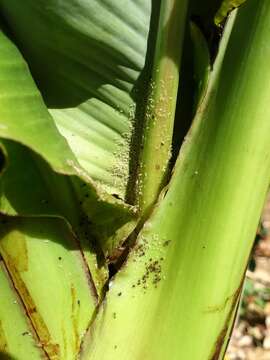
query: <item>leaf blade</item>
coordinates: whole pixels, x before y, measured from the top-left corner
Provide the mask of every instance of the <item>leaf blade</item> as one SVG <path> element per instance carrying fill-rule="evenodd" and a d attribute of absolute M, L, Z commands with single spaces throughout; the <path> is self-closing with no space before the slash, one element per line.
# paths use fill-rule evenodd
<path fill-rule="evenodd" d="M 26 218 L 7 218 L 1 217 L 1 233 L 0 252 L 10 276 L 23 303 L 39 339 L 39 344 L 51 359 L 59 359 L 64 358 L 73 359 L 79 351 L 81 338 L 88 326 L 97 304 L 97 300 L 89 278 L 89 274 L 85 265 L 83 257 L 73 236 L 67 226 L 62 220 L 45 218 L 36 219 Z"/>
<path fill-rule="evenodd" d="M 27 359 L 34 360 L 43 358 L 44 354 L 40 348 L 36 346 L 37 340 L 33 329 L 29 321 L 22 305 L 16 293 L 15 289 L 12 285 L 9 279 L 2 260 L 1 259 L 0 270 L 0 280 L 2 296 L 0 311 L 0 355 L 3 356 L 7 355 L 13 357 L 12 358 L 25 360 Z"/>
<path fill-rule="evenodd" d="M 48 106 L 60 131 L 66 136 L 71 147 L 78 157 L 78 161 L 85 167 L 96 181 L 111 194 L 113 193 L 125 199 L 132 163 L 129 159 L 132 152 L 130 148 L 138 96 L 143 98 L 144 94 L 136 94 L 143 86 L 143 71 L 146 53 L 151 10 L 151 1 L 119 1 L 112 5 L 110 1 L 99 1 L 84 2 L 73 0 L 66 4 L 57 2 L 53 0 L 36 2 L 29 0 L 23 5 L 17 2 L 1 0 L 0 7 L 5 17 L 28 61 Z M 74 129 L 66 117 L 74 119 L 73 123 L 79 124 L 75 143 L 71 134 Z M 31 21 L 35 31 L 29 29 L 29 21 Z M 99 142 L 99 135 L 107 139 Z M 91 155 L 94 148 L 97 157 Z M 87 149 L 82 149 L 86 144 L 84 140 L 87 140 Z M 106 147 L 111 150 L 106 152 Z"/>

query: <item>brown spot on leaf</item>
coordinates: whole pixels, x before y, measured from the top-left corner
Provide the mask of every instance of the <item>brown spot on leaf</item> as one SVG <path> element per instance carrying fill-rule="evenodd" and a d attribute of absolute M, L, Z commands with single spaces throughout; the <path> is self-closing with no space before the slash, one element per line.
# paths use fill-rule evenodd
<path fill-rule="evenodd" d="M 80 339 L 78 329 L 78 322 L 79 318 L 78 313 L 80 308 L 78 305 L 75 287 L 72 284 L 71 289 L 72 308 L 72 312 L 71 316 L 73 328 L 74 340 L 74 353 L 76 353 L 79 351 L 80 347 Z"/>
<path fill-rule="evenodd" d="M 31 315 L 37 312 L 37 310 L 35 306 L 32 307 L 28 309 L 28 313 Z"/>
<path fill-rule="evenodd" d="M 8 261 L 12 262 L 19 272 L 23 272 L 28 270 L 28 254 L 26 240 L 24 236 L 20 232 L 16 230 L 13 230 L 9 232 L 9 234 L 5 237 L 4 237 L 1 243 L 1 247 L 8 255 L 10 260 Z"/>
<path fill-rule="evenodd" d="M 230 298 L 232 300 L 230 309 L 227 316 L 225 323 L 215 343 L 214 349 L 211 356 L 210 355 L 210 360 L 219 360 L 220 356 L 224 343 L 224 341 L 229 329 L 230 323 L 232 319 L 234 313 L 236 317 L 236 313 L 237 303 L 239 304 L 239 301 L 242 288 L 245 277 L 245 271 L 244 274 L 241 280 L 240 284 L 234 293 Z M 232 332 L 232 327 L 231 330 Z"/>
<path fill-rule="evenodd" d="M 5 333 L 4 332 L 4 331 L 1 320 L 0 321 L 0 351 L 4 353 L 7 352 L 8 352 L 8 345 Z"/>
<path fill-rule="evenodd" d="M 29 291 L 21 277 L 20 272 L 22 268 L 21 264 L 16 261 L 14 263 L 14 257 L 9 256 L 9 252 L 10 246 L 3 245 L 4 241 L 2 241 L 0 248 L 3 259 L 10 276 L 15 287 L 18 292 L 23 303 L 28 316 L 34 328 L 37 335 L 38 339 L 40 345 L 51 360 L 60 360 L 60 349 L 59 345 L 52 342 L 51 336 L 46 324 L 41 316 L 38 311 Z M 8 235 L 4 240 L 8 243 L 11 238 Z"/>

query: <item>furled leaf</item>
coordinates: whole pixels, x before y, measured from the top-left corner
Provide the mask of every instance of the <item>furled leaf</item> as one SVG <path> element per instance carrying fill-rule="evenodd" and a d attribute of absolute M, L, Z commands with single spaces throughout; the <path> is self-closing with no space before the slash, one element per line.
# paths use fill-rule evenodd
<path fill-rule="evenodd" d="M 182 148 L 170 183 L 161 196 L 159 204 L 142 229 L 137 243 L 123 267 L 111 282 L 106 299 L 84 343 L 81 359 L 103 360 L 124 358 L 139 359 L 193 359 L 223 359 L 229 332 L 233 322 L 241 290 L 244 274 L 269 182 L 270 162 L 269 133 L 270 74 L 269 69 L 270 48 L 264 45 L 270 34 L 270 4 L 268 0 L 250 0 L 241 10 L 232 14 L 226 28 L 218 56 L 209 83 L 207 93 L 197 112 L 196 118 Z"/>
<path fill-rule="evenodd" d="M 154 53 L 151 81 L 149 85 L 149 92 L 145 111 L 142 144 L 138 167 L 137 190 L 138 195 L 136 201 L 143 218 L 147 217 L 157 199 L 162 187 L 167 183 L 172 151 L 171 152 L 178 87 L 186 20 L 186 15 L 188 2 L 185 0 L 170 0 L 168 1 L 161 1 L 159 21 L 157 31 L 157 35 Z M 178 46 L 174 46 L 177 42 Z"/>
<path fill-rule="evenodd" d="M 205 93 L 205 92 L 209 78 L 210 68 L 210 56 L 208 46 L 205 37 L 195 23 L 191 22 L 190 27 L 193 55 L 193 60 L 194 64 L 193 68 L 194 74 L 194 81 L 196 85 L 195 91 L 194 102 L 194 109 L 196 110 Z"/>

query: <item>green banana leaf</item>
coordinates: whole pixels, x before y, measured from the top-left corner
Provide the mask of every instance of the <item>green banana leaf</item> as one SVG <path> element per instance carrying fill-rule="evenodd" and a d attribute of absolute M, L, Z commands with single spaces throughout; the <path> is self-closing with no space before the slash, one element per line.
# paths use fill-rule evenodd
<path fill-rule="evenodd" d="M 6 345 L 1 344 L 1 351 L 5 350 L 19 360 L 32 358 L 39 359 L 37 354 L 44 350 L 50 359 L 74 359 L 79 352 L 81 339 L 89 325 L 97 304 L 97 294 L 84 258 L 72 231 L 62 219 L 48 218 L 25 219 L 16 217 L 12 218 L 1 216 L 1 232 L 0 253 L 4 264 L 1 268 L 1 300 L 0 313 L 5 314 L 1 318 L 0 339 L 5 335 Z M 14 285 L 16 292 L 9 287 L 4 269 L 6 269 Z M 17 292 L 23 304 L 23 308 L 16 299 Z M 28 318 L 34 328 L 34 332 L 27 323 Z"/>
<path fill-rule="evenodd" d="M 246 265 L 269 180 L 270 160 L 268 137 L 270 130 L 268 118 L 269 90 L 268 49 L 264 42 L 269 36 L 270 5 L 267 0 L 250 0 L 239 10 L 230 15 L 214 67 L 210 72 L 210 55 L 204 36 L 196 25 L 192 26 L 193 53 L 196 57 L 192 74 L 196 83 L 193 101 L 197 110 L 195 120 L 183 144 L 175 166 L 171 173 L 171 149 L 187 8 L 196 9 L 207 24 L 214 19 L 204 9 L 216 10 L 221 1 L 209 0 L 205 6 L 184 0 L 88 0 L 24 0 L 0 0 L 2 30 L 0 34 L 0 171 L 0 220 L 0 285 L 3 294 L 0 305 L 0 358 L 3 352 L 16 360 L 49 358 L 54 360 L 175 359 L 199 360 L 222 359 L 236 312 Z M 108 274 L 107 264 L 115 258 L 119 261 L 116 275 Z M 131 246 L 123 253 L 123 243 Z"/>
<path fill-rule="evenodd" d="M 23 4 L 16 1 L 0 1 L 0 8 L 10 32 L 20 46 L 58 129 L 66 138 L 78 161 L 66 158 L 62 160 L 79 172 L 84 181 L 89 173 L 97 182 L 97 200 L 104 199 L 103 207 L 94 205 L 93 210 L 93 200 L 84 210 L 93 224 L 92 228 L 106 257 L 112 255 L 114 250 L 120 247 L 133 229 L 136 223 L 133 209 L 101 192 L 100 187 L 117 197 L 131 199 L 137 183 L 139 188 L 145 182 L 150 184 L 149 190 L 156 184 L 157 190 L 149 203 L 155 201 L 169 161 L 174 116 L 175 100 L 178 83 L 179 64 L 181 52 L 181 37 L 183 37 L 183 20 L 170 27 L 167 23 L 170 16 L 184 18 L 186 1 L 177 5 L 173 1 L 163 6 L 164 20 L 160 20 L 154 68 L 153 83 L 163 81 L 161 77 L 166 75 L 167 85 L 160 90 L 159 84 L 150 100 L 152 105 L 154 99 L 158 106 L 151 105 L 151 111 L 157 118 L 168 110 L 171 114 L 167 126 L 161 130 L 169 133 L 164 147 L 164 140 L 160 146 L 161 161 L 155 165 L 155 173 L 144 171 L 144 164 L 137 174 L 143 117 L 150 118 L 149 110 L 145 115 L 143 109 L 148 96 L 149 66 L 145 68 L 150 18 L 152 12 L 154 26 L 158 19 L 159 3 L 129 1 L 125 6 L 130 17 L 123 17 L 123 5 L 120 1 L 113 8 L 108 1 L 82 3 L 78 1 L 70 1 L 67 7 L 51 1 L 27 2 Z M 40 145 L 48 146 L 40 129 L 37 144 L 31 144 L 31 133 L 28 134 L 31 148 L 41 154 Z M 101 217 L 96 216 L 100 208 L 104 219 L 107 206 L 116 210 L 110 220 L 100 223 Z M 166 41 L 172 34 L 174 39 L 179 39 L 180 45 L 175 52 L 173 41 L 167 49 Z M 28 25 L 30 20 L 34 18 L 35 31 L 31 31 Z M 171 73 L 162 71 L 158 74 L 159 69 L 171 66 Z M 146 144 L 143 148 L 148 149 L 147 139 L 154 137 L 144 136 Z M 146 62 L 151 63 L 151 50 Z M 80 199 L 83 209 L 86 201 Z M 161 101 L 165 110 L 160 111 Z M 11 134 L 10 139 L 16 140 L 15 136 Z M 140 188 L 137 193 L 145 193 Z M 161 100 L 166 96 L 169 101 Z M 161 118 L 155 123 L 162 123 Z M 142 158 L 147 156 L 143 151 Z M 150 149 L 157 145 L 151 144 Z M 150 128 L 146 123 L 145 129 Z M 20 130 L 20 136 L 24 136 Z"/>
<path fill-rule="evenodd" d="M 132 158 L 136 153 L 131 150 L 132 136 L 138 101 L 143 101 L 145 96 L 144 69 L 152 4 L 151 0 L 143 1 L 86 1 L 73 0 L 61 4 L 54 0 L 27 1 L 23 2 L 0 0 L 0 11 L 21 49 L 39 86 L 46 104 L 49 108 L 58 129 L 66 138 L 78 161 L 91 177 L 110 193 L 125 199 L 131 170 Z"/>
<path fill-rule="evenodd" d="M 5 33 L 1 31 L 0 44 L 1 54 L 0 69 L 2 80 L 0 84 L 0 133 L 2 154 L 6 161 L 0 184 L 1 188 L 0 210 L 4 215 L 20 216 L 21 221 L 34 229 L 36 222 L 43 222 L 47 231 L 50 227 L 45 220 L 50 216 L 51 221 L 61 221 L 67 226 L 71 226 L 74 238 L 78 241 L 76 249 L 82 251 L 97 296 L 101 295 L 107 276 L 103 258 L 110 255 L 126 238 L 136 225 L 135 210 L 117 198 L 125 199 L 131 183 L 137 182 L 129 177 L 134 171 L 131 164 L 137 165 L 139 134 L 134 133 L 137 128 L 141 131 L 140 114 L 148 95 L 148 84 L 149 76 L 144 69 L 148 38 L 150 14 L 155 14 L 154 23 L 158 20 L 159 3 L 152 7 L 151 2 L 128 2 L 130 20 L 123 12 L 123 3 L 116 5 L 114 14 L 109 2 L 103 1 L 101 13 L 97 1 L 86 5 L 78 1 L 71 2 L 68 9 L 54 2 L 24 3 L 0 1 L 0 10 L 6 24 Z M 66 340 L 59 336 L 59 319 L 55 319 L 55 324 L 46 324 L 45 339 L 40 340 L 46 354 L 53 358 L 74 357 L 78 349 L 66 349 Z M 39 337 L 43 334 L 41 323 L 46 322 L 47 305 L 38 297 L 36 301 L 41 304 L 41 320 L 31 319 Z M 55 253 L 55 237 L 49 232 L 46 257 Z M 22 252 L 20 241 L 13 233 L 8 238 L 12 243 L 13 251 Z M 42 275 L 34 269 L 29 274 L 29 278 L 43 281 Z M 33 284 L 33 291 L 39 291 L 38 285 L 33 281 L 24 285 L 27 292 Z M 9 264 L 9 256 L 2 247 L 2 254 L 5 265 Z M 17 269 L 9 270 L 13 281 L 17 281 Z M 35 32 L 29 29 L 29 19 L 34 20 Z M 178 77 L 173 81 L 173 92 L 177 91 Z M 15 39 L 23 55 L 15 47 L 10 38 Z M 24 290 L 19 289 L 19 294 L 25 304 Z M 64 317 L 69 317 L 59 308 L 58 313 Z M 92 316 L 95 309 L 94 305 L 87 315 Z M 70 12 L 72 4 L 77 7 L 75 12 Z M 52 332 L 53 341 L 49 343 L 48 336 Z M 32 73 L 37 83 L 38 89 L 32 78 Z M 48 283 L 44 282 L 44 288 L 49 287 Z M 23 56 L 30 67 L 30 73 Z M 177 53 L 181 54 L 181 45 Z M 5 237 L 1 241 L 5 246 Z M 86 18 L 83 24 L 82 15 Z M 165 53 L 161 51 L 161 59 Z M 16 288 L 21 286 L 20 280 Z M 8 227 L 5 222 L 3 229 Z M 41 42 L 41 32 L 44 36 Z"/>
<path fill-rule="evenodd" d="M 22 359 L 26 352 L 30 360 L 40 359 L 44 354 L 42 348 L 35 346 L 35 342 L 37 341 L 34 329 L 33 329 L 24 309 L 19 297 L 17 295 L 15 289 L 10 281 L 2 260 L 1 262 L 0 267 L 1 304 L 0 309 L 1 326 L 0 324 L 0 358 L 5 360 L 18 359 Z"/>
<path fill-rule="evenodd" d="M 197 111 L 196 118 L 181 150 L 169 185 L 160 196 L 160 201 L 139 235 L 138 241 L 122 268 L 111 281 L 106 298 L 85 340 L 80 359 L 112 360 L 121 358 L 140 359 L 192 359 L 196 360 L 223 359 L 229 334 L 234 320 L 242 286 L 244 273 L 269 183 L 270 169 L 269 135 L 270 131 L 269 112 L 270 93 L 269 88 L 269 47 L 263 45 L 269 37 L 270 5 L 268 1 L 250 0 L 240 11 L 232 14 L 226 27 L 218 57 L 211 74 L 207 92 Z"/>
<path fill-rule="evenodd" d="M 52 214 L 65 217 L 75 228 L 82 219 L 90 217 L 93 224 L 91 227 L 94 234 L 100 241 L 100 246 L 105 254 L 112 250 L 118 243 L 126 238 L 135 225 L 135 215 L 133 210 L 122 202 L 107 194 L 95 184 L 86 171 L 80 166 L 65 139 L 59 132 L 52 118 L 48 112 L 20 53 L 2 31 L 0 39 L 2 57 L 0 62 L 1 74 L 0 90 L 2 95 L 0 101 L 0 116 L 1 122 L 0 137 L 4 138 L 6 146 L 8 145 L 11 154 L 5 149 L 4 154 L 9 155 L 7 170 L 4 174 L 1 186 L 1 211 L 6 214 L 13 215 L 47 215 Z M 15 177 L 12 173 L 19 163 L 23 171 L 18 171 Z M 94 273 L 97 267 L 96 260 L 89 265 Z M 28 151 L 21 146 L 15 144 L 11 144 L 10 139 L 28 147 Z M 17 192 L 18 188 L 23 188 L 19 199 Z M 16 106 L 12 105 L 16 99 Z M 70 175 L 70 179 L 63 175 Z M 50 209 L 46 205 L 50 204 Z"/>

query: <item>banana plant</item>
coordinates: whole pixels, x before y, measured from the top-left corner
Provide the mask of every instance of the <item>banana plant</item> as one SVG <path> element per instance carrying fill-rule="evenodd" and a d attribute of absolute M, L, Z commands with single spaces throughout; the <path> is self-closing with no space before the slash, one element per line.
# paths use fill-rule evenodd
<path fill-rule="evenodd" d="M 208 0 L 203 4 L 190 0 L 24 0 L 0 0 L 0 298 L 0 358 L 14 360 L 142 360 L 220 360 L 224 357 L 240 299 L 244 276 L 270 179 L 270 67 L 270 4 L 268 0 L 226 1 Z"/>

